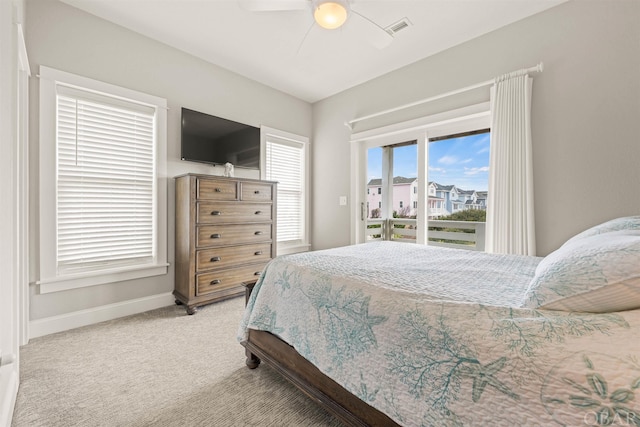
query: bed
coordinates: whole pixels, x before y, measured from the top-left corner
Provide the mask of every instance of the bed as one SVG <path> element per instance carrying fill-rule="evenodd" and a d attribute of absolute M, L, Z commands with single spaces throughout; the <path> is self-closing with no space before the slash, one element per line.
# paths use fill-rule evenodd
<path fill-rule="evenodd" d="M 237 337 L 247 350 L 247 365 L 252 369 L 264 360 L 348 425 L 456 426 L 461 425 L 640 425 L 640 217 L 624 217 L 603 223 L 571 238 L 561 248 L 544 258 L 493 254 L 396 242 L 376 242 L 274 258 L 252 288 Z"/>

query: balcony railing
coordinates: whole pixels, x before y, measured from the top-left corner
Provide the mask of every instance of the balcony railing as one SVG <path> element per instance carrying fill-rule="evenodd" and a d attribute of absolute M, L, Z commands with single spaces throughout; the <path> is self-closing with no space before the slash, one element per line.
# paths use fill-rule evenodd
<path fill-rule="evenodd" d="M 428 245 L 458 248 L 479 251 L 483 251 L 485 247 L 485 222 L 428 220 Z M 390 219 L 367 219 L 367 241 L 382 240 L 389 240 L 416 243 L 416 219 L 392 218 Z"/>

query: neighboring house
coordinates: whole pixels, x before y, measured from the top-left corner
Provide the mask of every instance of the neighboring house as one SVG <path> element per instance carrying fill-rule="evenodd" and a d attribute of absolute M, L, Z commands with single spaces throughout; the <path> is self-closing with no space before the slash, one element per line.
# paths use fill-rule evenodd
<path fill-rule="evenodd" d="M 436 202 L 436 209 L 430 212 L 430 218 L 436 218 L 467 210 L 482 210 L 486 209 L 486 200 L 487 192 L 478 192 L 474 190 L 463 190 L 453 185 L 441 185 L 437 183 L 429 183 L 434 188 L 433 193 L 437 199 L 442 199 L 442 204 L 441 209 Z M 481 193 L 484 194 L 482 198 L 478 195 Z"/>
<path fill-rule="evenodd" d="M 443 199 L 442 207 L 436 211 L 429 216 L 435 218 L 439 217 L 449 215 L 457 211 L 461 210 L 459 204 L 454 202 L 458 200 L 458 191 L 455 185 L 442 185 L 437 183 L 433 183 L 435 190 L 435 197 Z"/>
<path fill-rule="evenodd" d="M 487 209 L 484 207 L 478 202 L 479 196 L 478 198 L 478 193 L 474 190 L 459 190 L 459 200 L 464 201 L 463 210 L 474 210 Z"/>
<path fill-rule="evenodd" d="M 453 185 L 443 185 L 433 182 L 429 182 L 428 191 L 428 205 L 429 219 L 434 219 L 462 211 L 476 209 L 486 209 L 486 198 L 487 192 L 478 192 L 474 190 L 462 190 Z M 411 217 L 416 215 L 417 210 L 418 194 L 417 189 L 418 183 L 416 178 L 393 177 L 393 211 L 400 217 Z M 380 210 L 382 206 L 383 189 L 381 179 L 371 179 L 367 185 L 367 206 L 368 218 L 375 218 L 380 217 Z M 482 193 L 483 197 L 478 196 Z"/>
<path fill-rule="evenodd" d="M 399 215 L 405 217 L 415 216 L 417 211 L 417 178 L 393 177 L 393 186 L 392 209 Z M 373 210 L 382 208 L 382 194 L 383 192 L 381 179 L 371 179 L 367 185 L 367 192 L 368 218 L 373 218 L 376 214 Z"/>
<path fill-rule="evenodd" d="M 480 207 L 480 209 L 486 210 L 487 206 L 487 200 L 488 192 L 486 191 L 478 191 L 477 194 L 477 203 Z"/>
<path fill-rule="evenodd" d="M 450 206 L 448 209 L 447 205 L 449 201 L 450 191 L 453 186 L 443 186 L 434 182 L 430 182 L 428 188 L 428 219 L 435 219 L 439 217 L 450 215 L 451 213 Z"/>

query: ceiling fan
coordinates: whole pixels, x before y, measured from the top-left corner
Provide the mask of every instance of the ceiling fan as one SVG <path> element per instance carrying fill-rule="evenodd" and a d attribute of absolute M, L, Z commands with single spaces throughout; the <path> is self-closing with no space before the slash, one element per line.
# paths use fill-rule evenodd
<path fill-rule="evenodd" d="M 310 30 L 316 25 L 327 30 L 337 29 L 346 24 L 362 39 L 379 49 L 386 47 L 393 41 L 393 36 L 383 28 L 351 7 L 349 0 L 239 0 L 241 7 L 252 12 L 269 12 L 303 10 L 309 10 L 313 15 L 314 23 Z"/>

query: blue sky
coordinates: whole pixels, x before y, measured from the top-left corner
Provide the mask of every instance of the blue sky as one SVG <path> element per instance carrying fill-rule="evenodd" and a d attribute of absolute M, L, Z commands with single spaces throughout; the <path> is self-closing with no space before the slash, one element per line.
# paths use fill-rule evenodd
<path fill-rule="evenodd" d="M 490 133 L 474 135 L 438 141 L 429 143 L 429 153 L 428 180 L 444 185 L 454 184 L 461 189 L 468 190 L 486 191 L 488 186 L 489 146 Z M 417 145 L 394 148 L 394 176 L 417 177 Z M 382 148 L 371 148 L 368 153 L 368 167 L 367 174 L 369 179 L 381 177 L 382 157 Z"/>

